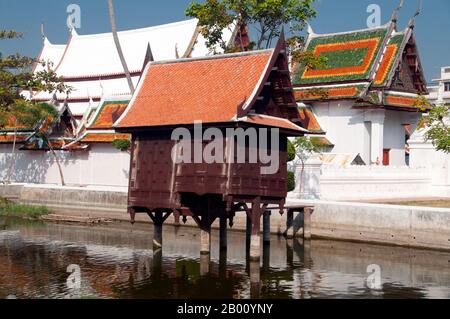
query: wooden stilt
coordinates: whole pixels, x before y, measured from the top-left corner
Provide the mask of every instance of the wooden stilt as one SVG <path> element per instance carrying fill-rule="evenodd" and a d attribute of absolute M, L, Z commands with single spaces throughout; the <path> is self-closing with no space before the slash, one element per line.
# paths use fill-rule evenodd
<path fill-rule="evenodd" d="M 219 277 L 222 279 L 226 279 L 227 275 L 227 250 L 221 250 L 219 254 Z"/>
<path fill-rule="evenodd" d="M 270 267 L 270 245 L 264 245 L 263 248 L 263 269 L 264 271 L 268 271 Z"/>
<path fill-rule="evenodd" d="M 259 299 L 260 297 L 260 290 L 261 286 L 260 275 L 261 270 L 260 269 L 260 265 L 259 261 L 250 261 L 249 270 L 251 289 L 251 299 Z"/>
<path fill-rule="evenodd" d="M 250 261 L 259 261 L 261 256 L 261 240 L 260 235 L 261 229 L 260 231 L 261 213 L 260 200 L 258 199 L 252 204 L 251 215 L 251 227 L 250 250 Z"/>
<path fill-rule="evenodd" d="M 153 220 L 154 224 L 153 248 L 154 251 L 161 249 L 163 244 L 163 220 L 164 222 L 163 216 L 163 212 L 158 211 L 160 212 L 155 212 Z"/>
<path fill-rule="evenodd" d="M 294 238 L 294 214 L 293 210 L 289 209 L 286 216 L 287 217 L 286 224 L 286 238 L 290 239 Z"/>
<path fill-rule="evenodd" d="M 205 214 L 202 218 L 200 226 L 201 226 L 200 238 L 201 242 L 200 253 L 202 255 L 209 255 L 211 251 L 211 224 L 209 218 Z"/>
<path fill-rule="evenodd" d="M 270 211 L 266 211 L 265 213 L 264 211 L 263 224 L 263 241 L 264 245 L 270 245 L 270 226 L 271 228 L 270 221 L 271 213 Z"/>
<path fill-rule="evenodd" d="M 158 278 L 161 276 L 162 270 L 162 249 L 158 249 L 153 251 L 153 255 L 152 266 L 153 264 L 152 271 L 152 277 L 154 278 Z"/>
<path fill-rule="evenodd" d="M 225 250 L 226 252 L 227 248 L 227 217 L 221 217 L 220 220 L 220 249 L 221 251 Z"/>
<path fill-rule="evenodd" d="M 247 212 L 246 225 L 246 248 L 248 253 L 250 249 L 251 233 L 251 229 L 252 225 L 251 218 Z"/>

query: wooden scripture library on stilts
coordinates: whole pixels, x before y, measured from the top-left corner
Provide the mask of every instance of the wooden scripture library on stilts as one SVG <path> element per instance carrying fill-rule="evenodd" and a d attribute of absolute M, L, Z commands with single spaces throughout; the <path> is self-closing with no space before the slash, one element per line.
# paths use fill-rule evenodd
<path fill-rule="evenodd" d="M 133 223 L 136 214 L 143 213 L 148 214 L 154 223 L 154 249 L 162 248 L 162 226 L 169 216 L 181 217 L 185 221 L 190 217 L 196 222 L 201 230 L 201 254 L 211 254 L 211 224 L 220 218 L 221 232 L 221 248 L 226 247 L 227 222 L 232 227 L 234 218 L 238 212 L 247 213 L 247 231 L 251 233 L 250 259 L 259 261 L 261 254 L 260 219 L 270 209 L 276 209 L 283 213 L 287 191 L 287 137 L 304 135 L 308 131 L 302 128 L 290 78 L 285 41 L 282 35 L 275 49 L 220 55 L 208 57 L 157 62 L 150 61 L 146 67 L 137 90 L 128 107 L 115 124 L 115 131 L 132 134 L 132 150 L 128 207 Z M 227 133 L 231 129 L 239 133 L 257 132 L 258 144 L 251 144 L 249 136 L 241 137 Z M 269 173 L 267 160 L 256 155 L 262 153 L 276 159 L 275 170 Z M 174 133 L 181 130 L 194 137 L 190 140 L 172 138 Z M 209 152 L 214 158 L 223 160 L 211 161 L 200 155 Z M 245 162 L 239 161 L 239 154 L 244 154 Z M 192 159 L 191 161 L 179 161 L 180 157 Z M 192 152 L 187 154 L 187 146 L 191 146 Z"/>

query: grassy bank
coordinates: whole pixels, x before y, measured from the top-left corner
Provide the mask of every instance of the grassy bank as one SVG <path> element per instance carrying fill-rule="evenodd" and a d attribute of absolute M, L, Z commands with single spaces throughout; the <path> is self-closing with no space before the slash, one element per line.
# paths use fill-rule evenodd
<path fill-rule="evenodd" d="M 17 217 L 29 219 L 37 219 L 42 216 L 50 214 L 51 210 L 46 207 L 42 206 L 33 206 L 14 203 L 5 199 L 0 198 L 0 217 Z"/>
<path fill-rule="evenodd" d="M 427 201 L 404 201 L 392 202 L 382 203 L 385 204 L 392 205 L 413 206 L 423 207 L 444 208 L 450 208 L 450 200 L 429 200 Z"/>

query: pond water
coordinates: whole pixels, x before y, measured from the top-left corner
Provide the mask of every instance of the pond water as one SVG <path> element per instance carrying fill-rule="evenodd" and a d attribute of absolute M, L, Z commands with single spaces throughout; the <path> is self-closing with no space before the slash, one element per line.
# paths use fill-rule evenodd
<path fill-rule="evenodd" d="M 152 252 L 152 226 L 144 224 L 132 225 L 125 223 L 97 226 L 68 225 L 27 221 L 12 219 L 0 219 L 0 298 L 167 298 L 171 299 L 222 298 L 281 298 L 286 299 L 317 298 L 450 298 L 450 253 L 373 245 L 319 240 L 304 242 L 300 240 L 287 240 L 281 237 L 273 237 L 270 248 L 266 247 L 260 264 L 246 262 L 246 234 L 229 232 L 227 253 L 219 253 L 218 233 L 213 233 L 212 254 L 209 258 L 199 256 L 199 231 L 193 228 L 164 226 L 164 245 L 162 254 Z"/>

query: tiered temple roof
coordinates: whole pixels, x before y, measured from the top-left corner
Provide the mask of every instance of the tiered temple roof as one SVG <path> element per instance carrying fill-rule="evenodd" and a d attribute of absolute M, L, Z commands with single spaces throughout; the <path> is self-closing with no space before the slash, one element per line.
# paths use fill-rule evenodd
<path fill-rule="evenodd" d="M 75 131 L 77 126 L 76 121 L 66 104 L 58 108 L 56 116 L 49 116 L 45 119 L 39 122 L 32 132 L 29 132 L 28 135 L 20 149 L 23 150 L 32 151 L 62 150 L 68 145 L 74 141 Z"/>
<path fill-rule="evenodd" d="M 76 145 L 80 146 L 82 144 L 86 145 L 93 143 L 111 143 L 116 140 L 124 139 L 129 140 L 130 136 L 127 134 L 122 134 L 116 133 L 113 127 L 114 122 L 118 120 L 127 107 L 131 96 L 123 100 L 117 100 L 113 98 L 103 99 L 101 102 L 99 107 L 90 109 L 87 113 L 78 131 L 78 137 L 68 148 L 72 148 Z"/>
<path fill-rule="evenodd" d="M 64 78 L 65 83 L 74 89 L 68 97 L 64 94 L 55 94 L 60 102 L 67 101 L 74 115 L 81 117 L 87 109 L 90 100 L 98 102 L 105 96 L 114 96 L 119 97 L 130 95 L 130 90 L 114 42 L 112 33 L 88 35 L 78 35 L 74 28 L 66 46 L 54 46 L 46 39 L 40 58 L 41 60 L 53 62 L 56 73 Z M 140 76 L 149 56 L 155 61 L 202 56 L 211 54 L 202 35 L 198 26 L 198 20 L 194 19 L 185 21 L 152 27 L 119 32 L 118 34 L 127 64 L 131 74 L 133 83 L 137 86 Z M 231 44 L 235 35 L 234 25 L 224 30 L 223 36 L 226 43 Z M 34 95 L 33 99 L 37 101 L 48 101 L 54 98 L 52 94 L 41 92 Z"/>
<path fill-rule="evenodd" d="M 378 28 L 331 34 L 317 35 L 310 29 L 305 51 L 311 52 L 317 57 L 323 57 L 327 62 L 324 68 L 310 68 L 303 66 L 296 66 L 293 72 L 293 81 L 296 88 L 295 95 L 298 101 L 326 101 L 342 99 L 355 99 L 355 107 L 380 107 L 397 110 L 418 111 L 415 102 L 418 96 L 427 94 L 426 84 L 413 31 L 414 21 L 404 30 L 399 32 L 397 30 L 396 15 L 394 20 Z"/>

